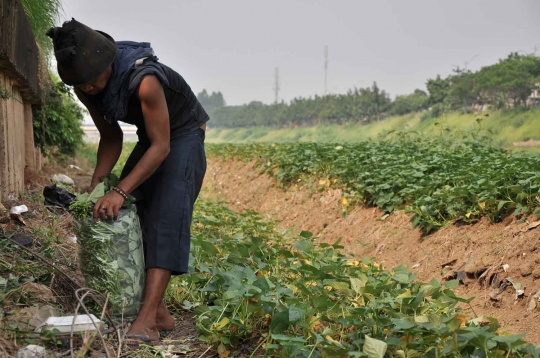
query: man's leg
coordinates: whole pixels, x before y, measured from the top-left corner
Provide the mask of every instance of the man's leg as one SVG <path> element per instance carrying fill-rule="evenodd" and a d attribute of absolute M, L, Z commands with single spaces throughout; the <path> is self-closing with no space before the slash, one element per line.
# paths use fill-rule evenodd
<path fill-rule="evenodd" d="M 128 332 L 128 339 L 132 339 L 129 335 L 142 335 L 147 336 L 152 340 L 159 340 L 159 333 L 156 320 L 158 309 L 163 300 L 163 297 L 171 276 L 171 272 L 170 271 L 158 268 L 148 268 L 146 275 L 146 280 L 143 304 L 137 318 L 132 325 L 130 331 Z"/>
<path fill-rule="evenodd" d="M 175 325 L 175 321 L 173 317 L 168 310 L 166 305 L 162 299 L 158 307 L 156 318 L 156 328 L 160 331 L 169 331 L 174 329 Z"/>

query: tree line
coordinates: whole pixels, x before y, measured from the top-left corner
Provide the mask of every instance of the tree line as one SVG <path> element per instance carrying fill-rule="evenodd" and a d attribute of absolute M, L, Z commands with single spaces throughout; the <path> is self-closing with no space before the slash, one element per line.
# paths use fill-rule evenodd
<path fill-rule="evenodd" d="M 210 114 L 212 126 L 219 127 L 242 127 L 265 126 L 280 127 L 307 126 L 323 124 L 341 124 L 353 122 L 368 122 L 379 121 L 390 116 L 422 112 L 428 117 L 437 117 L 445 112 L 452 111 L 470 112 L 488 107 L 499 109 L 518 107 L 526 107 L 536 104 L 531 96 L 540 81 L 540 57 L 532 54 L 511 53 L 508 57 L 474 72 L 463 68 L 455 68 L 451 74 L 444 78 L 440 76 L 426 81 L 427 92 L 419 89 L 408 95 L 398 95 L 392 100 L 387 92 L 379 88 L 376 82 L 371 86 L 364 88 L 354 88 L 343 94 L 333 94 L 303 98 L 295 98 L 290 103 L 282 102 L 267 105 L 257 101 L 241 106 L 226 106 L 221 92 L 213 92 L 210 96 L 205 90 L 197 95 L 200 101 Z"/>

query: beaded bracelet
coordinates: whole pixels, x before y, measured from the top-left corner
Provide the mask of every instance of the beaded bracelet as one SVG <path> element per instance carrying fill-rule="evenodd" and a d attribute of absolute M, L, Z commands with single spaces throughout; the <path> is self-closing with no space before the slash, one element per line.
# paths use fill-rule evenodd
<path fill-rule="evenodd" d="M 119 194 L 124 197 L 125 200 L 129 199 L 128 198 L 127 194 L 120 188 L 116 186 L 112 188 L 113 190 Z"/>

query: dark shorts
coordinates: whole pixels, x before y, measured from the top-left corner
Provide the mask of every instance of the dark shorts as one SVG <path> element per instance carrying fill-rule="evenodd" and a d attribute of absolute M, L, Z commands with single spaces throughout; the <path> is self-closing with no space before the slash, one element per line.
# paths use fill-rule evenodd
<path fill-rule="evenodd" d="M 154 174 L 136 189 L 132 194 L 137 200 L 137 209 L 142 227 L 146 268 L 161 268 L 171 271 L 174 276 L 188 272 L 188 267 L 191 235 L 190 230 L 194 204 L 201 189 L 206 169 L 206 159 L 204 147 L 205 132 L 198 128 L 195 132 L 173 139 L 170 145 L 170 153 Z M 127 176 L 145 153 L 149 146 L 137 143 L 124 168 L 121 177 Z"/>

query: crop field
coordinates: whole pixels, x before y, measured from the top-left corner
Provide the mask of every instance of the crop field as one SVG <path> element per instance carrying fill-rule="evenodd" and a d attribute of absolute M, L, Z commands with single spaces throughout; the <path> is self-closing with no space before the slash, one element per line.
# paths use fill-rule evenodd
<path fill-rule="evenodd" d="M 191 274 L 174 278 L 166 294 L 167 303 L 192 311 L 196 316 L 197 331 L 201 339 L 217 347 L 220 357 L 226 357 L 248 343 L 250 356 L 313 357 L 501 357 L 540 357 L 540 349 L 522 342 L 523 335 L 500 334 L 497 320 L 485 317 L 467 317 L 458 309 L 457 303 L 467 304 L 470 300 L 456 296 L 452 290 L 459 284 L 457 280 L 440 283 L 436 280 L 426 283 L 417 282 L 414 275 L 404 267 L 384 268 L 371 259 L 354 260 L 343 255 L 339 244 L 314 246 L 310 232 L 302 232 L 298 237 L 286 237 L 271 223 L 263 220 L 253 210 L 239 214 L 215 202 L 200 199 L 194 217 L 191 265 Z"/>
<path fill-rule="evenodd" d="M 255 160 L 260 170 L 274 177 L 281 185 L 286 186 L 317 180 L 321 186 L 341 189 L 344 209 L 355 205 L 378 206 L 388 214 L 399 208 L 414 214 L 411 219 L 414 227 L 419 227 L 425 234 L 456 221 L 472 223 L 484 217 L 495 223 L 511 213 L 518 217 L 540 213 L 540 158 L 532 153 L 513 152 L 491 145 L 488 139 L 472 136 L 462 138 L 438 136 L 427 140 L 402 134 L 391 140 L 362 142 L 353 144 L 299 143 L 259 144 L 240 144 L 207 145 L 209 156 L 216 156 L 224 159 Z"/>
<path fill-rule="evenodd" d="M 221 358 L 236 356 L 242 352 L 251 357 L 451 357 L 540 357 L 540 349 L 525 342 L 523 334 L 513 335 L 503 330 L 495 318 L 476 315 L 470 304 L 472 298 L 459 297 L 453 290 L 459 286 L 458 280 L 421 282 L 404 266 L 384 267 L 374 258 L 349 257 L 341 243 L 317 245 L 311 232 L 296 234 L 277 228 L 276 223 L 267 221 L 254 211 L 236 212 L 221 203 L 203 198 L 197 201 L 192 232 L 191 273 L 173 279 L 166 293 L 167 304 L 194 313 L 199 338 L 216 349 Z M 427 234 L 453 222 L 473 223 L 484 217 L 496 223 L 508 215 L 524 217 L 540 213 L 540 162 L 533 154 L 510 152 L 493 145 L 485 138 L 473 136 L 462 138 L 439 136 L 427 139 L 401 134 L 389 140 L 345 144 L 301 143 L 264 144 L 207 144 L 208 159 L 255 161 L 260 172 L 269 174 L 282 188 L 298 185 L 315 186 L 317 190 L 341 189 L 344 214 L 354 206 L 378 206 L 388 214 L 396 210 L 411 212 L 412 224 Z M 119 172 L 133 145 L 127 143 L 115 171 Z"/>

